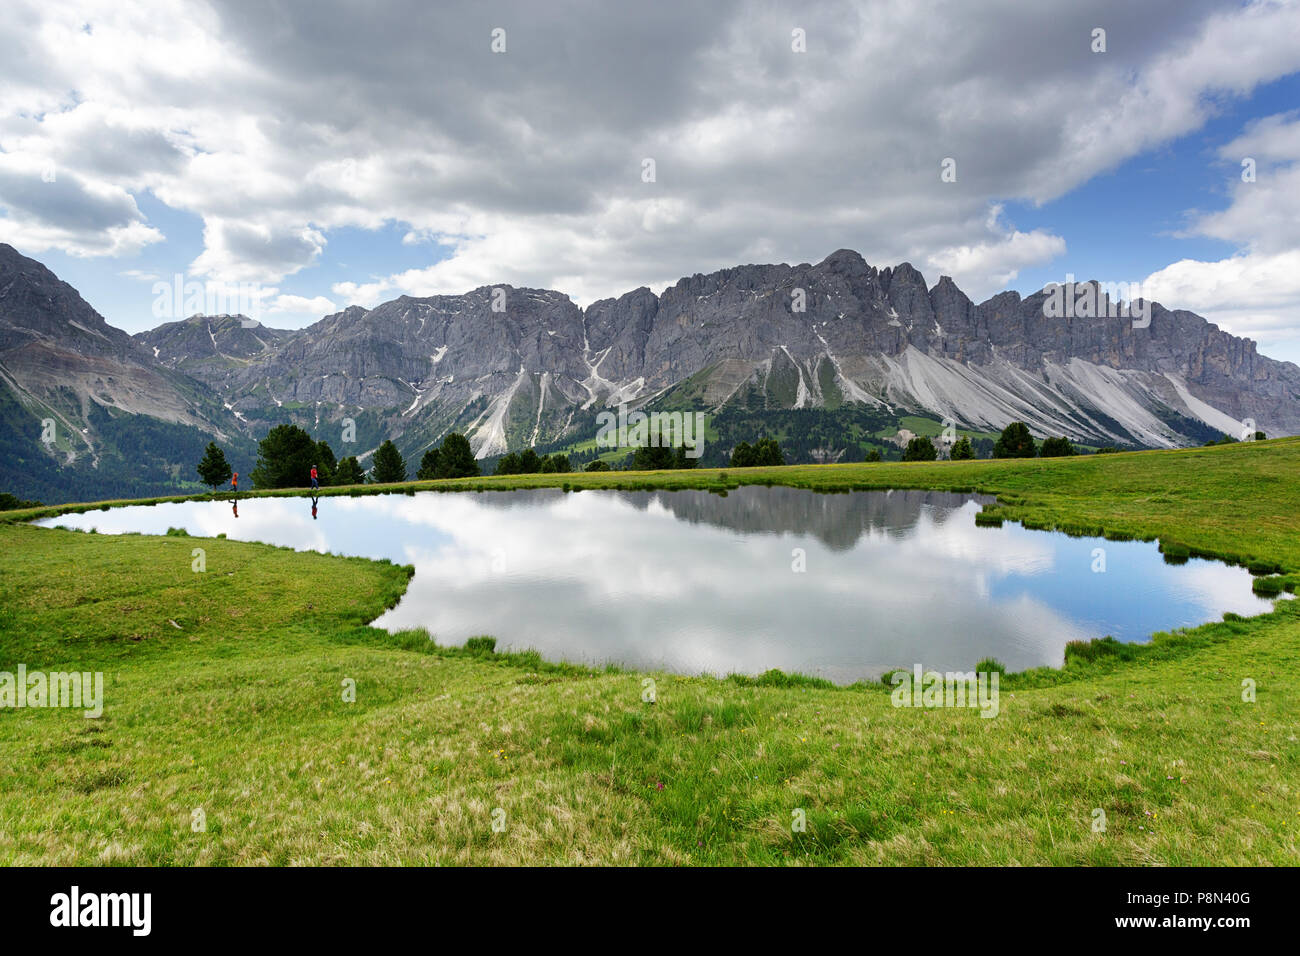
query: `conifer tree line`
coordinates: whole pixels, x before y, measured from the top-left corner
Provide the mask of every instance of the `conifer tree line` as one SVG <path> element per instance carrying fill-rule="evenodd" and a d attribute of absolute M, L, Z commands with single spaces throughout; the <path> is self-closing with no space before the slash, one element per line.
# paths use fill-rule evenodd
<path fill-rule="evenodd" d="M 374 451 L 372 468 L 367 472 L 353 455 L 339 460 L 326 440 L 317 440 L 298 425 L 284 424 L 272 428 L 258 444 L 258 458 L 247 477 L 257 489 L 309 487 L 312 468 L 316 469 L 320 486 L 405 482 L 409 476 L 407 463 L 393 442 L 387 439 Z M 481 471 L 466 435 L 452 432 L 446 435 L 438 446 L 425 450 L 414 478 L 420 481 L 480 476 Z M 1080 453 L 1067 437 L 1049 437 L 1038 445 L 1024 422 L 1012 422 L 1004 429 L 989 450 L 994 458 L 1064 457 Z M 495 475 L 566 473 L 575 470 L 569 456 L 560 452 L 543 456 L 532 448 L 504 455 L 496 462 Z M 669 447 L 646 446 L 635 449 L 626 466 L 633 470 L 693 469 L 698 463 L 685 446 Z M 730 453 L 730 468 L 777 466 L 787 463 L 777 440 L 764 436 L 753 444 L 740 441 Z M 229 483 L 235 470 L 216 442 L 209 442 L 196 470 L 203 483 L 216 491 Z M 940 451 L 930 436 L 913 436 L 902 453 L 902 461 L 936 461 Z M 979 445 L 989 441 L 962 436 L 950 446 L 948 457 L 955 461 L 976 459 Z M 597 457 L 586 464 L 585 471 L 611 470 L 607 462 Z M 865 460 L 880 461 L 879 452 L 873 448 Z M 1224 442 L 1236 440 L 1225 435 Z"/>
<path fill-rule="evenodd" d="M 318 484 L 323 487 L 376 483 L 402 482 L 408 479 L 407 463 L 392 441 L 387 439 L 374 451 L 372 467 L 367 474 L 355 455 L 338 459 L 327 441 L 314 439 L 307 431 L 294 424 L 282 424 L 271 429 L 258 444 L 258 458 L 246 478 L 257 489 L 309 487 L 312 468 L 317 470 Z M 420 480 L 479 476 L 479 468 L 466 437 L 452 432 L 443 439 L 441 446 L 426 451 L 417 476 Z M 235 470 L 215 441 L 209 443 L 196 469 L 201 480 L 215 491 L 229 483 Z"/>

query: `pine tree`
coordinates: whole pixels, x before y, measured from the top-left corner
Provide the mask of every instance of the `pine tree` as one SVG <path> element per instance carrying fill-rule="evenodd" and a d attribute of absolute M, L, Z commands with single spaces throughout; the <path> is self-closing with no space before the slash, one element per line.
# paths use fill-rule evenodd
<path fill-rule="evenodd" d="M 673 449 L 665 447 L 645 445 L 635 448 L 632 465 L 633 470 L 664 470 L 673 468 Z"/>
<path fill-rule="evenodd" d="M 417 479 L 422 481 L 433 480 L 439 477 L 440 458 L 439 449 L 430 447 L 423 455 L 417 474 Z"/>
<path fill-rule="evenodd" d="M 754 449 L 755 465 L 764 466 L 781 466 L 785 464 L 785 460 L 778 443 L 775 439 L 768 437 L 763 437 L 755 444 Z"/>
<path fill-rule="evenodd" d="M 205 455 L 197 467 L 197 471 L 205 484 L 212 486 L 214 494 L 218 486 L 227 483 L 232 475 L 232 469 L 226 459 L 222 450 L 213 442 L 209 442 L 205 451 Z"/>
<path fill-rule="evenodd" d="M 364 484 L 366 480 L 365 475 L 357 460 L 356 456 L 349 456 L 338 463 L 333 482 L 338 485 L 345 485 Z"/>
<path fill-rule="evenodd" d="M 903 461 L 934 461 L 937 457 L 937 450 L 929 437 L 915 436 L 909 440 L 903 455 Z"/>
<path fill-rule="evenodd" d="M 407 476 L 406 463 L 398 450 L 391 440 L 385 440 L 374 454 L 373 480 L 377 483 L 392 483 L 405 481 Z"/>
<path fill-rule="evenodd" d="M 283 424 L 271 429 L 259 445 L 259 458 L 250 476 L 258 489 L 303 487 L 309 484 L 310 468 L 315 464 L 318 453 L 317 445 L 306 431 L 293 424 Z"/>
<path fill-rule="evenodd" d="M 1033 438 L 1026 424 L 1018 421 L 1011 423 L 1003 430 L 994 447 L 993 458 L 1026 458 L 1035 457 L 1036 449 Z"/>
<path fill-rule="evenodd" d="M 1050 437 L 1044 440 L 1040 450 L 1040 457 L 1065 457 L 1075 455 L 1075 450 L 1068 437 Z"/>
<path fill-rule="evenodd" d="M 439 477 L 449 478 L 476 477 L 480 475 L 479 465 L 473 454 L 468 440 L 464 435 L 457 433 L 450 433 L 443 440 L 439 454 Z"/>
<path fill-rule="evenodd" d="M 519 469 L 518 474 L 526 474 L 539 473 L 541 466 L 541 460 L 533 448 L 528 448 L 519 454 Z"/>

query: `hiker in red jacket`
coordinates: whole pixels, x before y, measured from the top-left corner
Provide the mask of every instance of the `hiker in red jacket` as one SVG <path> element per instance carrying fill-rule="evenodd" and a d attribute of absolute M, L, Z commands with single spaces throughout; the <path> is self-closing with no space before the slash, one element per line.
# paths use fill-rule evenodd
<path fill-rule="evenodd" d="M 237 492 L 238 473 L 233 473 L 232 475 L 231 482 L 232 492 Z"/>
<path fill-rule="evenodd" d="M 314 490 L 319 488 L 318 479 L 318 473 L 316 465 L 312 465 L 310 472 L 311 486 Z"/>

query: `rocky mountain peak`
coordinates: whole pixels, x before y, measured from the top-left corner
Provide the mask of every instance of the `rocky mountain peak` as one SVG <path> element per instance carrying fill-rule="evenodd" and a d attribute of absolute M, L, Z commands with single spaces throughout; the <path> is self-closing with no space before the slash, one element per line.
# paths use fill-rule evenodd
<path fill-rule="evenodd" d="M 977 305 L 946 275 L 931 288 L 911 262 L 878 269 L 853 250 L 840 248 L 815 265 L 749 264 L 683 277 L 658 295 L 644 286 L 580 309 L 562 292 L 503 284 L 482 286 L 461 295 L 401 296 L 370 309 L 353 305 L 297 332 L 253 326 L 238 316 L 193 316 L 138 335 L 138 363 L 185 373 L 212 389 L 252 435 L 288 418 L 315 427 L 343 417 L 370 421 L 373 431 L 418 452 L 451 429 L 465 432 L 478 455 L 575 438 L 599 409 L 622 404 L 695 408 L 715 415 L 735 406 L 761 415 L 782 410 L 860 408 L 885 416 L 922 415 L 989 432 L 1021 419 L 1034 431 L 1096 444 L 1160 446 L 1184 444 L 1232 430 L 1248 417 L 1270 434 L 1300 433 L 1300 368 L 1260 356 L 1252 342 L 1229 335 L 1193 313 L 1152 306 L 1149 326 L 1137 327 L 1128 317 L 1045 316 L 1046 291 L 1023 298 L 1008 290 Z M 70 288 L 10 249 L 0 249 L 0 276 L 25 275 L 18 298 L 45 311 L 22 320 L 23 335 L 33 336 L 51 311 L 92 330 L 108 328 Z"/>

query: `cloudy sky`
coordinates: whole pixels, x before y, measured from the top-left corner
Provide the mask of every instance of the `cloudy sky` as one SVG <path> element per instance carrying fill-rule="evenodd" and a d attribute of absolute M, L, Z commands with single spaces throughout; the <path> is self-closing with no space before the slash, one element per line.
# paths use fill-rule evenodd
<path fill-rule="evenodd" d="M 923 2 L 562 2 L 239 2 L 235 0 L 6 0 L 0 16 L 0 239 L 51 266 L 114 324 L 133 332 L 155 325 L 155 281 L 258 282 L 267 324 L 295 328 L 346 306 L 504 283 L 560 289 L 582 304 L 646 284 L 657 292 L 681 276 L 747 262 L 815 262 L 844 246 L 878 266 L 912 261 L 932 284 L 948 273 L 977 301 L 1008 287 L 1027 293 L 1068 275 L 1135 283 L 1168 307 L 1193 309 L 1284 360 L 1300 357 L 1300 2 Z"/>

